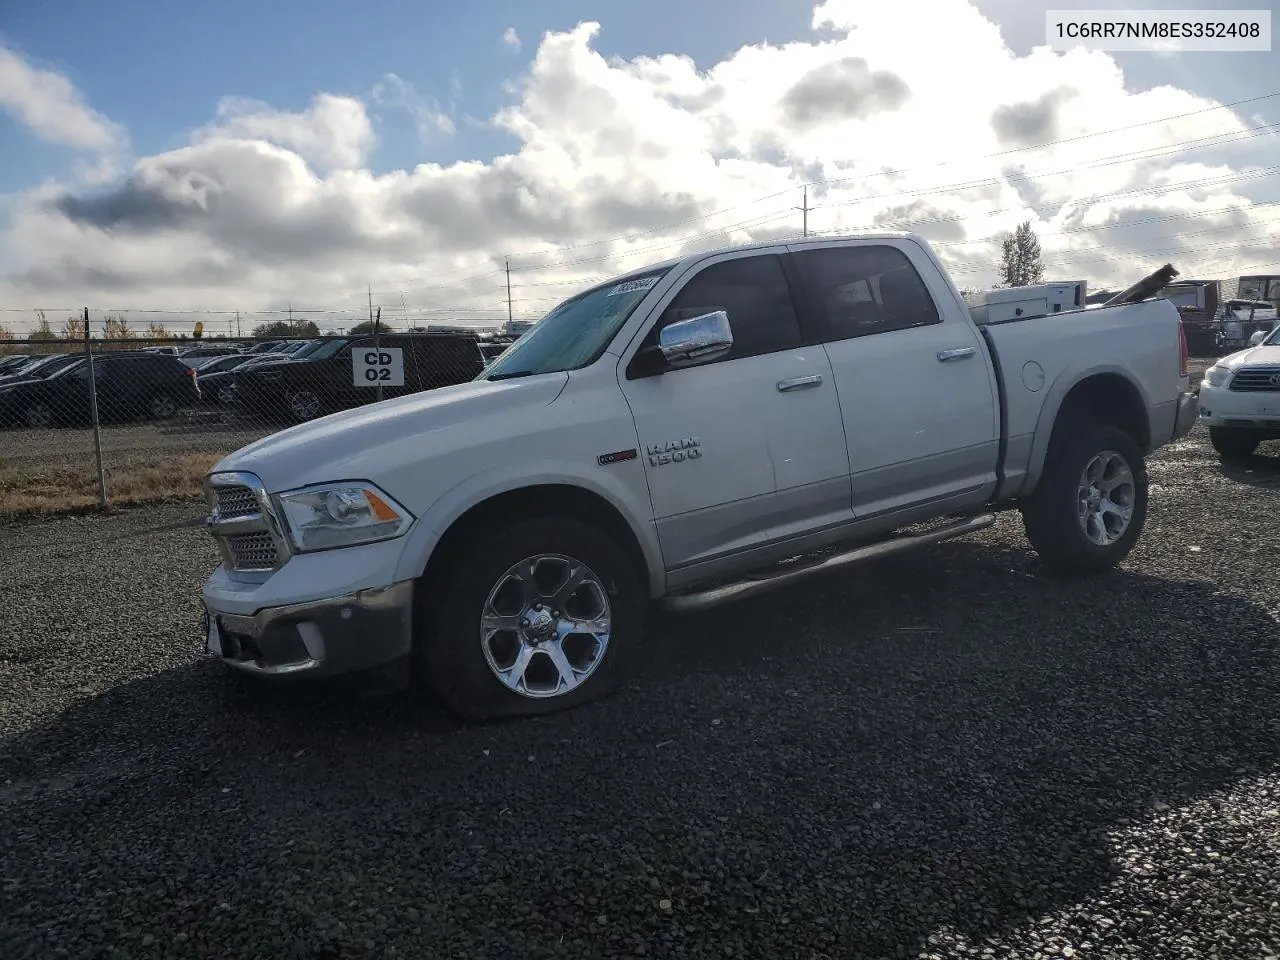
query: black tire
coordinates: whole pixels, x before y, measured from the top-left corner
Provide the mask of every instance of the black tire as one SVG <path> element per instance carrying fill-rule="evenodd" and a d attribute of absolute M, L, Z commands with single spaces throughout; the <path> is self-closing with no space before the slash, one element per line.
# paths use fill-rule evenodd
<path fill-rule="evenodd" d="M 485 531 L 471 541 L 440 582 L 425 587 L 420 596 L 414 652 L 415 673 L 457 716 L 474 722 L 548 714 L 575 707 L 615 692 L 633 665 L 643 635 L 646 595 L 637 571 L 622 549 L 610 537 L 589 525 L 563 517 L 541 517 Z M 525 559 L 546 554 L 560 555 L 582 563 L 593 571 L 603 586 L 610 610 L 609 637 L 591 673 L 575 688 L 557 695 L 538 698 L 512 690 L 497 677 L 482 646 L 480 620 L 491 592 L 511 567 Z"/>
<path fill-rule="evenodd" d="M 1067 427 L 1053 440 L 1040 481 L 1033 494 L 1020 505 L 1026 535 L 1039 556 L 1054 573 L 1067 577 L 1093 575 L 1114 568 L 1129 554 L 1144 528 L 1148 507 L 1148 478 L 1144 455 L 1132 437 L 1114 425 L 1085 423 Z M 1117 539 L 1104 545 L 1090 539 L 1081 520 L 1080 499 L 1084 471 L 1095 459 L 1108 452 L 1119 454 L 1132 475 L 1132 508 L 1128 525 Z"/>
<path fill-rule="evenodd" d="M 152 396 L 148 404 L 148 413 L 151 419 L 160 420 L 170 419 L 177 415 L 178 403 L 171 395 L 165 392 L 161 392 Z"/>
<path fill-rule="evenodd" d="M 1248 459 L 1254 452 L 1259 442 L 1257 435 L 1251 431 L 1233 428 L 1212 427 L 1209 431 L 1211 444 L 1222 460 L 1227 461 Z"/>
<path fill-rule="evenodd" d="M 302 423 L 318 418 L 324 414 L 324 403 L 319 395 L 313 391 L 302 389 L 289 393 L 287 400 L 290 415 L 295 422 Z"/>

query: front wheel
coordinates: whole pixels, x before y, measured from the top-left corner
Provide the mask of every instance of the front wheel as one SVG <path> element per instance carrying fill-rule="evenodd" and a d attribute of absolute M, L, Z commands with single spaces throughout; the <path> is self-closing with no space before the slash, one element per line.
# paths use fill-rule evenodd
<path fill-rule="evenodd" d="M 638 574 L 624 552 L 607 536 L 595 528 L 570 519 L 546 517 L 491 531 L 470 544 L 442 583 L 427 593 L 415 645 L 415 665 L 420 676 L 455 714 L 474 721 L 552 713 L 610 694 L 622 680 L 643 634 L 644 596 Z"/>
<path fill-rule="evenodd" d="M 1039 485 L 1021 507 L 1027 537 L 1043 561 L 1058 575 L 1074 576 L 1100 573 L 1119 564 L 1133 548 L 1145 524 L 1148 506 L 1148 478 L 1143 453 L 1129 434 L 1112 425 L 1096 424 L 1077 428 L 1051 448 Z"/>
<path fill-rule="evenodd" d="M 310 390 L 297 390 L 290 395 L 288 401 L 290 411 L 295 420 L 302 422 L 314 419 L 321 414 L 323 404 L 319 396 Z"/>
<path fill-rule="evenodd" d="M 1251 456 L 1258 446 L 1259 440 L 1255 434 L 1245 429 L 1214 427 L 1209 430 L 1211 444 L 1222 460 L 1242 460 Z"/>

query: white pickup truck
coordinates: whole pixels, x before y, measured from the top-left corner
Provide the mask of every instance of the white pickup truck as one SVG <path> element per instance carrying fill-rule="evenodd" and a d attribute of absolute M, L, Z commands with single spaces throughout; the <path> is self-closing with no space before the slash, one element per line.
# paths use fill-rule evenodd
<path fill-rule="evenodd" d="M 1145 455 L 1189 432 L 1197 416 L 1178 311 L 1166 300 L 1143 301 L 1168 280 L 1169 266 L 1118 297 L 1116 306 L 978 325 L 927 241 L 909 234 L 885 233 L 754 245 L 693 255 L 620 276 L 561 303 L 471 382 L 343 411 L 269 436 L 225 457 L 208 476 L 209 526 L 223 560 L 203 588 L 208 650 L 231 666 L 256 675 L 320 676 L 385 666 L 410 666 L 454 712 L 472 719 L 541 713 L 577 704 L 612 690 L 641 650 L 645 614 L 654 600 L 685 610 L 732 600 L 839 566 L 956 537 L 992 525 L 999 510 L 1020 509 L 1030 542 L 1050 568 L 1068 576 L 1105 571 L 1126 557 L 1143 528 L 1149 499 Z"/>

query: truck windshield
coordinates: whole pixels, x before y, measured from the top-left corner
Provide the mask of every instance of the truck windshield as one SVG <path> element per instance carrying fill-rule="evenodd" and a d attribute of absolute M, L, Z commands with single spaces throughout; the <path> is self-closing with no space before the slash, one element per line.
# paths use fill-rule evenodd
<path fill-rule="evenodd" d="M 614 280 L 568 299 L 554 308 L 480 373 L 478 380 L 497 380 L 577 369 L 593 361 L 623 325 L 635 308 L 670 269 L 666 267 L 620 281 Z"/>
<path fill-rule="evenodd" d="M 1273 280 L 1269 285 L 1268 277 L 1240 277 L 1236 293 L 1237 298 L 1251 300 L 1264 300 L 1269 299 L 1269 294 L 1275 294 L 1277 285 Z M 1273 289 L 1268 291 L 1268 285 Z"/>

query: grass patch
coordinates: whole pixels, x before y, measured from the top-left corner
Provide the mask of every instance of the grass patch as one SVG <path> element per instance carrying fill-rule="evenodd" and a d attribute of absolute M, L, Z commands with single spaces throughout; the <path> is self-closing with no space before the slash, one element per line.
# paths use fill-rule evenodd
<path fill-rule="evenodd" d="M 48 514 L 76 512 L 97 508 L 99 503 L 97 474 L 93 461 L 71 464 L 24 463 L 19 460 L 0 464 L 0 517 L 30 514 Z M 212 467 L 227 452 L 202 452 L 159 455 L 113 466 L 107 472 L 108 503 L 112 508 L 202 497 L 204 478 Z"/>

